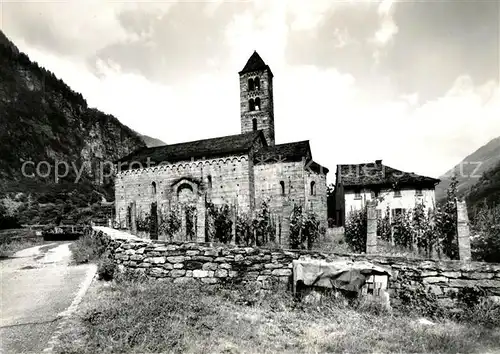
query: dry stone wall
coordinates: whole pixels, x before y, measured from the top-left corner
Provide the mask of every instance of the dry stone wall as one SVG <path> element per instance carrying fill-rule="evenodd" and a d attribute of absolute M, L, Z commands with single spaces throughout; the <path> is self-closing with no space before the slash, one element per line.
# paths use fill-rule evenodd
<path fill-rule="evenodd" d="M 492 264 L 476 262 L 442 261 L 415 259 L 407 259 L 400 257 L 391 257 L 344 254 L 328 254 L 317 252 L 263 249 L 248 247 L 215 246 L 201 243 L 170 243 L 146 240 L 112 229 L 101 227 L 94 227 L 90 232 L 96 237 L 101 237 L 105 239 L 119 268 L 141 273 L 153 278 L 167 279 L 175 283 L 195 281 L 210 284 L 233 282 L 257 282 L 264 288 L 270 287 L 272 283 L 291 287 L 292 271 L 292 261 L 301 258 L 323 259 L 327 260 L 344 259 L 355 261 L 368 261 L 388 269 L 393 274 L 388 283 L 389 293 L 393 298 L 400 290 L 404 282 L 415 286 L 422 284 L 438 297 L 440 302 L 446 305 L 453 305 L 454 296 L 461 288 L 477 286 L 484 288 L 489 296 L 500 297 L 500 264 Z"/>

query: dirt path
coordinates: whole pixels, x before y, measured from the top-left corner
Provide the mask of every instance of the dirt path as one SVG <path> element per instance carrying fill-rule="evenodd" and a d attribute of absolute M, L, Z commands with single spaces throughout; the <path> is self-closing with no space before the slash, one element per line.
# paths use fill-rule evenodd
<path fill-rule="evenodd" d="M 40 353 L 51 347 L 51 343 L 57 336 L 58 331 L 64 320 L 74 309 L 86 290 L 95 272 L 95 266 L 91 265 L 76 266 L 70 265 L 71 255 L 69 248 L 70 242 L 58 242 L 34 247 L 17 252 L 13 257 L 0 261 L 0 353 Z"/>

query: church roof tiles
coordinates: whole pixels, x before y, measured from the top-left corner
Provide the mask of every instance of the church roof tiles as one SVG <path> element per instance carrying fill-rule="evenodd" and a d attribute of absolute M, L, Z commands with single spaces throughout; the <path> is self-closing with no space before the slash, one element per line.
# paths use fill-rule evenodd
<path fill-rule="evenodd" d="M 137 168 L 144 167 L 148 160 L 152 162 L 151 167 L 156 166 L 161 163 L 168 163 L 182 161 L 189 161 L 193 159 L 220 157 L 249 151 L 257 139 L 265 140 L 261 130 L 247 133 L 194 141 L 148 148 L 140 149 L 125 157 L 116 162 L 131 165 L 131 168 Z"/>
<path fill-rule="evenodd" d="M 272 73 L 268 65 L 267 65 L 256 51 L 253 51 L 255 52 L 251 55 L 243 69 L 239 73 L 240 75 L 249 72 L 259 71 L 264 70 L 269 70 L 272 76 Z"/>
<path fill-rule="evenodd" d="M 263 148 L 256 152 L 254 159 L 256 163 L 293 162 L 304 161 L 307 167 L 318 173 L 328 173 L 328 169 L 320 165 L 312 160 L 312 156 L 309 141 L 307 140 L 303 141 L 280 144 L 273 146 L 268 146 Z"/>
<path fill-rule="evenodd" d="M 353 187 L 351 188 L 373 186 L 410 186 L 420 186 L 424 185 L 429 186 L 435 186 L 441 180 L 416 174 L 412 172 L 405 172 L 382 164 L 382 160 L 378 160 L 373 163 L 354 164 L 344 165 L 337 165 L 337 181 L 342 182 L 343 188 Z"/>

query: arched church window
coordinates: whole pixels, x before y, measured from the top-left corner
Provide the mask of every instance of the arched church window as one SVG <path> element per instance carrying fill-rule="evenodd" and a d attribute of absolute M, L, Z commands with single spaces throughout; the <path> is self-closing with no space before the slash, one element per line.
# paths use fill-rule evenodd
<path fill-rule="evenodd" d="M 261 101 L 259 97 L 258 97 L 256 98 L 255 99 L 255 110 L 258 110 L 256 111 L 260 110 L 261 105 Z"/>
<path fill-rule="evenodd" d="M 212 178 L 209 174 L 207 178 L 208 184 L 208 188 L 211 189 L 212 187 Z"/>
<path fill-rule="evenodd" d="M 249 111 L 254 111 L 255 109 L 255 104 L 254 99 L 250 99 L 249 102 Z"/>
<path fill-rule="evenodd" d="M 260 90 L 260 81 L 259 77 L 256 77 L 254 80 L 254 86 L 255 90 Z"/>
<path fill-rule="evenodd" d="M 248 81 L 248 89 L 249 91 L 253 91 L 255 88 L 254 84 L 254 80 L 251 78 L 249 78 Z"/>
<path fill-rule="evenodd" d="M 315 181 L 311 181 L 310 186 L 310 195 L 312 196 L 316 195 L 315 185 Z"/>
<path fill-rule="evenodd" d="M 155 195 L 156 195 L 157 192 L 156 187 L 156 182 L 153 181 L 151 185 L 151 189 L 153 197 Z"/>
<path fill-rule="evenodd" d="M 252 118 L 253 131 L 256 131 L 257 129 L 257 120 L 255 117 L 253 120 Z"/>
<path fill-rule="evenodd" d="M 284 181 L 280 181 L 281 190 L 281 194 L 284 195 L 285 195 L 285 183 Z"/>

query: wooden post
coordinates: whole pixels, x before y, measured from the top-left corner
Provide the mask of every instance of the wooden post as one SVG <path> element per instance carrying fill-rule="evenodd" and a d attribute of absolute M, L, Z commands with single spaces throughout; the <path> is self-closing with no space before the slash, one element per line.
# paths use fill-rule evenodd
<path fill-rule="evenodd" d="M 377 229 L 376 206 L 376 202 L 371 200 L 366 202 L 367 214 L 367 229 L 366 252 L 368 254 L 373 254 L 377 252 Z"/>
<path fill-rule="evenodd" d="M 150 218 L 149 227 L 150 239 L 154 240 L 158 240 L 158 216 L 157 203 L 153 202 L 150 207 Z"/>
<path fill-rule="evenodd" d="M 279 232 L 279 244 L 282 245 L 282 215 L 279 215 L 278 234 Z"/>
<path fill-rule="evenodd" d="M 199 198 L 196 210 L 197 210 L 196 215 L 196 241 L 199 243 L 205 242 L 206 224 L 206 204 L 204 198 Z"/>
<path fill-rule="evenodd" d="M 130 204 L 131 215 L 130 219 L 131 221 L 130 230 L 132 235 L 137 235 L 137 229 L 136 214 L 137 212 L 136 207 L 136 203 L 135 201 Z"/>
<path fill-rule="evenodd" d="M 232 224 L 231 237 L 230 244 L 232 245 L 236 245 L 236 229 L 237 215 L 237 211 L 236 204 L 234 203 L 231 208 Z"/>
<path fill-rule="evenodd" d="M 179 204 L 180 213 L 181 221 L 181 231 L 178 240 L 181 241 L 185 241 L 189 240 L 187 238 L 186 211 L 184 205 Z"/>
<path fill-rule="evenodd" d="M 470 235 L 469 224 L 466 202 L 456 200 L 457 220 L 457 235 L 458 239 L 459 259 L 467 262 L 471 261 Z"/>
<path fill-rule="evenodd" d="M 281 244 L 281 238 L 279 226 L 280 226 L 280 220 L 279 214 L 275 214 L 275 240 L 280 246 Z"/>

